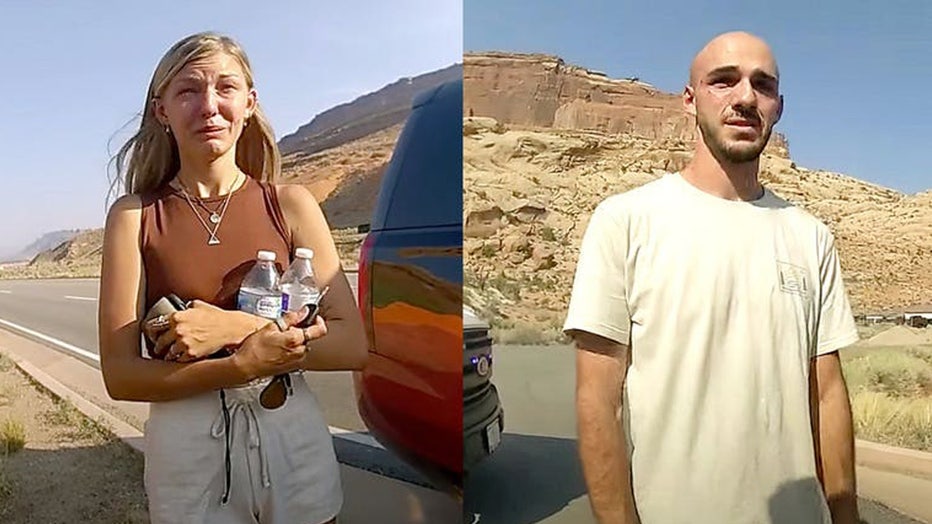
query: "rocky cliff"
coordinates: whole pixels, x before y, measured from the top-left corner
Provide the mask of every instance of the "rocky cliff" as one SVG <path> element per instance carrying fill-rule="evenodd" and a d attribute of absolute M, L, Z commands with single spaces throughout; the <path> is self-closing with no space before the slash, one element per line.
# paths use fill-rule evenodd
<path fill-rule="evenodd" d="M 691 143 L 696 139 L 694 119 L 683 110 L 681 95 L 665 93 L 637 78 L 611 79 L 602 73 L 566 63 L 559 56 L 489 52 L 464 54 L 464 115 L 494 118 L 505 125 L 566 129 L 586 129 L 609 134 L 624 134 L 653 140 L 673 139 Z M 773 155 L 789 158 L 788 145 L 782 134 L 774 133 L 768 146 Z"/>

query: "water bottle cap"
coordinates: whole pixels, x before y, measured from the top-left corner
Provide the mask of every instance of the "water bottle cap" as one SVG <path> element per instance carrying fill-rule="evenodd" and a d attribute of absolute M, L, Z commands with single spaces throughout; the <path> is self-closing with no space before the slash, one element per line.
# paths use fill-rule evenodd
<path fill-rule="evenodd" d="M 273 251 L 259 250 L 257 256 L 260 261 L 276 261 L 276 253 Z"/>
<path fill-rule="evenodd" d="M 295 251 L 295 256 L 298 258 L 312 259 L 314 255 L 313 249 L 307 248 L 297 248 Z"/>

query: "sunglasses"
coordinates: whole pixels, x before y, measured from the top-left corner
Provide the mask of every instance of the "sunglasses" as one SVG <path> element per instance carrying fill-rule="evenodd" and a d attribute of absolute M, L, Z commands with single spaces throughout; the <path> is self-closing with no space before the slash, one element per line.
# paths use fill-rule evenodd
<path fill-rule="evenodd" d="M 282 374 L 274 376 L 270 383 L 262 390 L 259 396 L 259 403 L 263 408 L 271 410 L 277 409 L 281 407 L 289 396 L 293 395 L 293 391 L 290 374 Z"/>
<path fill-rule="evenodd" d="M 278 409 L 284 404 L 288 397 L 293 395 L 293 388 L 290 374 L 281 374 L 273 377 L 271 381 L 262 391 L 259 396 L 259 403 L 263 408 L 271 410 Z M 305 305 L 308 309 L 308 313 L 296 326 L 302 328 L 310 327 L 314 322 L 319 312 L 319 304 L 329 290 L 329 286 L 323 289 L 314 302 L 311 302 Z M 281 329 L 283 324 L 278 324 Z"/>

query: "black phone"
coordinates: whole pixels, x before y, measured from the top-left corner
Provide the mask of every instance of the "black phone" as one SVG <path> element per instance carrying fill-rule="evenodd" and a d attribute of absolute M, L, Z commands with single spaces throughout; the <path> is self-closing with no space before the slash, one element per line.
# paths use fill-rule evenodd
<path fill-rule="evenodd" d="M 186 302 L 176 295 L 172 293 L 166 297 L 178 311 L 181 311 L 187 309 L 188 305 Z"/>
<path fill-rule="evenodd" d="M 187 309 L 187 303 L 175 294 L 171 294 L 164 296 L 154 303 L 145 316 L 143 322 L 148 322 L 157 317 L 162 316 L 167 317 L 176 312 Z M 150 357 L 156 357 L 152 352 L 154 349 L 156 341 L 151 339 L 146 334 L 144 338 L 146 349 Z"/>
<path fill-rule="evenodd" d="M 314 301 L 304 304 L 308 309 L 308 313 L 296 326 L 302 328 L 310 327 L 315 322 L 320 310 L 320 304 L 324 296 L 329 291 L 329 286 L 323 289 L 318 295 Z"/>

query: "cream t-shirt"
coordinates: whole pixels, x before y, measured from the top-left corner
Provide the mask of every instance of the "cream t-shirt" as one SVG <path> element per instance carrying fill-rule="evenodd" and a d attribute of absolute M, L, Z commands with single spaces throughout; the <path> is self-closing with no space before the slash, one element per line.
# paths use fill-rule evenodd
<path fill-rule="evenodd" d="M 810 422 L 808 376 L 812 359 L 858 341 L 831 231 L 813 216 L 766 191 L 754 202 L 727 201 L 696 188 L 676 173 L 606 199 L 595 210 L 584 235 L 564 329 L 586 331 L 630 346 L 632 357 L 624 392 L 625 425 L 631 456 L 635 500 L 642 523 L 829 523 L 830 517 L 817 477 Z"/>

